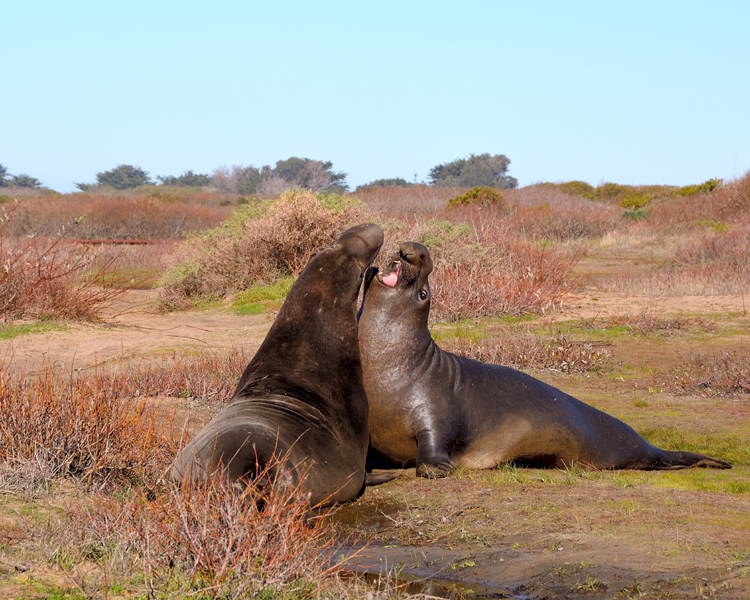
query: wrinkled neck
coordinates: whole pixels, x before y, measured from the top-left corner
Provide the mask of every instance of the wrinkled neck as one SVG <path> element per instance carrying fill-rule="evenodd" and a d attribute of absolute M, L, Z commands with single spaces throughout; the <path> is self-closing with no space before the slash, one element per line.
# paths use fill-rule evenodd
<path fill-rule="evenodd" d="M 420 319 L 418 315 L 410 314 L 407 319 L 399 314 L 380 308 L 374 309 L 366 304 L 359 322 L 359 336 L 362 358 L 377 364 L 379 369 L 385 369 L 402 365 L 406 359 L 412 362 L 425 356 L 430 346 L 433 342 L 427 324 Z"/>

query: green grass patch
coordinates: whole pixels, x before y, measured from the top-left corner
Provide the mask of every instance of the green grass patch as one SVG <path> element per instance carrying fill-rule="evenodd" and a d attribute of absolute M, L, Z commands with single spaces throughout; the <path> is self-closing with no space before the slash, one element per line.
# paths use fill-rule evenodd
<path fill-rule="evenodd" d="M 97 284 L 104 285 L 118 289 L 124 289 L 128 288 L 139 289 L 150 289 L 157 287 L 163 275 L 163 270 L 152 268 L 124 268 L 114 270 L 102 276 L 97 280 Z"/>
<path fill-rule="evenodd" d="M 67 326 L 57 323 L 44 322 L 31 324 L 0 326 L 0 339 L 12 339 L 24 335 L 54 331 L 63 331 L 67 330 Z"/>
<path fill-rule="evenodd" d="M 726 223 L 717 221 L 713 219 L 706 220 L 698 221 L 697 220 L 696 225 L 712 229 L 716 233 L 722 233 L 730 229 L 730 225 Z"/>
<path fill-rule="evenodd" d="M 281 305 L 288 294 L 295 280 L 293 276 L 289 276 L 284 279 L 269 285 L 257 285 L 253 286 L 248 290 L 238 293 L 231 307 L 240 315 L 260 314 L 270 309 L 278 309 Z"/>

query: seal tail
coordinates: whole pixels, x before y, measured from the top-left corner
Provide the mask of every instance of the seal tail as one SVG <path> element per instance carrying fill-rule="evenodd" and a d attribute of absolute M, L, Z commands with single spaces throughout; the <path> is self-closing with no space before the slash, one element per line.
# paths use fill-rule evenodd
<path fill-rule="evenodd" d="M 690 468 L 705 468 L 728 469 L 733 468 L 730 463 L 702 454 L 693 452 L 671 451 L 655 448 L 656 451 L 653 463 L 645 468 L 647 469 L 660 470 L 672 470 Z"/>

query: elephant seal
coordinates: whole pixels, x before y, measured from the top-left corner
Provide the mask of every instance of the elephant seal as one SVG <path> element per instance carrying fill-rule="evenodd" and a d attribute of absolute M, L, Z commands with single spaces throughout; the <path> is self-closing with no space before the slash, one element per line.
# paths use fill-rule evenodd
<path fill-rule="evenodd" d="M 332 246 L 322 251 L 311 260 L 295 282 L 260 348 L 244 371 L 231 400 L 177 456 L 172 466 L 171 475 L 176 482 L 205 480 L 221 470 L 226 480 L 253 479 L 270 464 L 272 473 L 264 475 L 283 487 L 298 487 L 308 495 L 310 506 L 324 506 L 357 498 L 364 490 L 366 474 L 365 466 L 369 435 L 367 399 L 363 385 L 357 335 L 356 304 L 364 273 L 378 253 L 383 241 L 383 232 L 376 224 L 363 224 L 345 231 Z"/>
<path fill-rule="evenodd" d="M 512 461 L 528 466 L 564 467 L 578 465 L 601 469 L 674 469 L 690 467 L 731 468 L 730 464 L 698 453 L 665 451 L 650 444 L 626 424 L 545 383 L 512 368 L 479 362 L 443 351 L 433 340 L 427 326 L 431 297 L 428 277 L 434 265 L 427 249 L 419 243 L 404 243 L 389 267 L 379 273 L 372 266 L 365 276 L 365 297 L 359 320 L 360 349 L 365 387 L 370 405 L 371 466 L 416 466 L 418 476 L 441 477 L 450 474 L 455 467 L 490 468 Z"/>

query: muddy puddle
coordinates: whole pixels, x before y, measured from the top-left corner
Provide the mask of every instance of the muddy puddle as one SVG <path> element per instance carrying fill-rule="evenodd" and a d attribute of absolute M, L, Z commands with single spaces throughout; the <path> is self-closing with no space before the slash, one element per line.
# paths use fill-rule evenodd
<path fill-rule="evenodd" d="M 533 599 L 616 598 L 698 598 L 702 597 L 743 598 L 747 581 L 744 573 L 709 566 L 702 560 L 681 562 L 656 556 L 636 539 L 603 539 L 600 535 L 577 532 L 573 535 L 558 533 L 551 537 L 548 531 L 509 528 L 501 532 L 492 526 L 471 527 L 471 523 L 479 523 L 488 509 L 466 504 L 463 515 L 453 509 L 444 514 L 425 504 L 416 507 L 414 502 L 404 502 L 401 495 L 368 491 L 364 499 L 338 508 L 327 517 L 346 542 L 329 557 L 334 562 L 343 562 L 352 576 L 365 580 L 375 599 L 381 591 L 388 597 L 443 598 L 457 600 L 474 600 L 494 598 Z M 429 533 L 429 522 L 446 523 L 442 514 L 455 515 L 452 519 L 466 518 L 448 535 Z M 442 494 L 439 501 L 450 503 L 449 495 Z"/>

